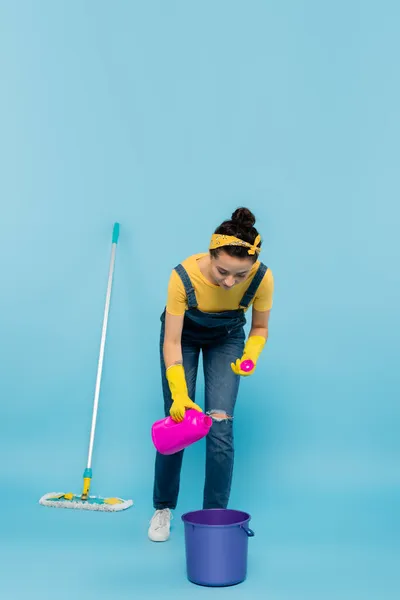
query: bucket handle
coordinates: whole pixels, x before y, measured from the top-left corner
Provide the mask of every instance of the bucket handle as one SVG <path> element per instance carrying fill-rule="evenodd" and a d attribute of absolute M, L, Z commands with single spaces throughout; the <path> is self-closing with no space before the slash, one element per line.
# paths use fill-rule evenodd
<path fill-rule="evenodd" d="M 248 537 L 254 537 L 255 534 L 253 530 L 242 525 L 242 529 L 244 530 Z"/>

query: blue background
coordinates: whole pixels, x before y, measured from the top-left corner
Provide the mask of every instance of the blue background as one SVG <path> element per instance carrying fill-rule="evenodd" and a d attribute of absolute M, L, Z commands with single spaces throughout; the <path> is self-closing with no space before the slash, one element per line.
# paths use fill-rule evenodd
<path fill-rule="evenodd" d="M 398 313 L 400 293 L 398 226 L 399 218 L 399 6 L 395 1 L 235 1 L 3 1 L 0 6 L 0 184 L 1 214 L 0 375 L 1 595 L 10 598 L 124 598 L 251 597 L 275 600 L 397 599 L 400 593 L 399 548 L 400 527 Z M 268 346 L 253 377 L 243 381 L 236 416 L 237 457 L 231 506 L 251 512 L 256 538 L 249 540 L 249 575 L 246 584 L 227 590 L 197 588 L 186 581 L 181 513 L 201 507 L 204 444 L 188 449 L 182 476 L 182 493 L 169 544 L 153 545 L 146 539 L 151 503 L 154 452 L 148 432 L 162 407 L 158 358 L 159 321 L 171 268 L 190 253 L 205 251 L 213 229 L 240 204 L 254 210 L 264 241 L 263 259 L 274 271 L 276 288 Z M 42 494 L 57 490 L 79 492 L 86 457 L 113 221 L 121 225 L 94 460 L 93 493 L 133 498 L 135 507 L 120 515 L 54 510 L 37 505 Z"/>

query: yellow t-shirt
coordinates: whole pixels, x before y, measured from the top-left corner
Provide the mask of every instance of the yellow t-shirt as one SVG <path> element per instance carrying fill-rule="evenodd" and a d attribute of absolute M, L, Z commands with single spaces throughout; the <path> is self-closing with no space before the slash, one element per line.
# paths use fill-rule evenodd
<path fill-rule="evenodd" d="M 199 310 L 206 312 L 219 312 L 238 309 L 240 302 L 254 277 L 261 262 L 254 263 L 248 278 L 236 285 L 231 290 L 226 290 L 207 280 L 201 272 L 197 262 L 206 254 L 202 253 L 191 256 L 181 263 L 188 274 L 195 292 Z M 166 309 L 168 313 L 176 316 L 184 314 L 187 309 L 187 298 L 183 283 L 177 272 L 173 270 L 169 280 Z M 274 285 L 272 271 L 268 268 L 251 303 L 256 310 L 262 312 L 272 309 Z"/>

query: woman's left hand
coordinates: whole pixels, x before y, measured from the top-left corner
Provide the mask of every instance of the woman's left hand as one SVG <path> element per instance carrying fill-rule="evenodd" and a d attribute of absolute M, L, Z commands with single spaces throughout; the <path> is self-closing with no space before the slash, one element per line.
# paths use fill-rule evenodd
<path fill-rule="evenodd" d="M 257 361 L 266 343 L 266 339 L 264 336 L 254 335 L 250 335 L 244 349 L 244 353 L 241 359 L 237 359 L 236 363 L 231 363 L 231 368 L 236 375 L 244 376 L 248 376 L 253 374 L 255 370 Z"/>
<path fill-rule="evenodd" d="M 250 360 L 244 355 L 241 359 L 237 359 L 236 363 L 231 363 L 231 367 L 233 372 L 237 375 L 242 376 L 249 376 L 253 374 L 256 366 L 254 362 Z"/>

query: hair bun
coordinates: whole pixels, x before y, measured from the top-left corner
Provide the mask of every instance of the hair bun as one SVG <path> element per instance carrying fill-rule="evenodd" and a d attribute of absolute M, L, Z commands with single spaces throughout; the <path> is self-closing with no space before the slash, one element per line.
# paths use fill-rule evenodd
<path fill-rule="evenodd" d="M 236 209 L 232 215 L 231 220 L 236 223 L 246 228 L 251 228 L 255 225 L 256 219 L 252 212 L 248 209 L 243 207 L 239 207 L 241 208 Z"/>

